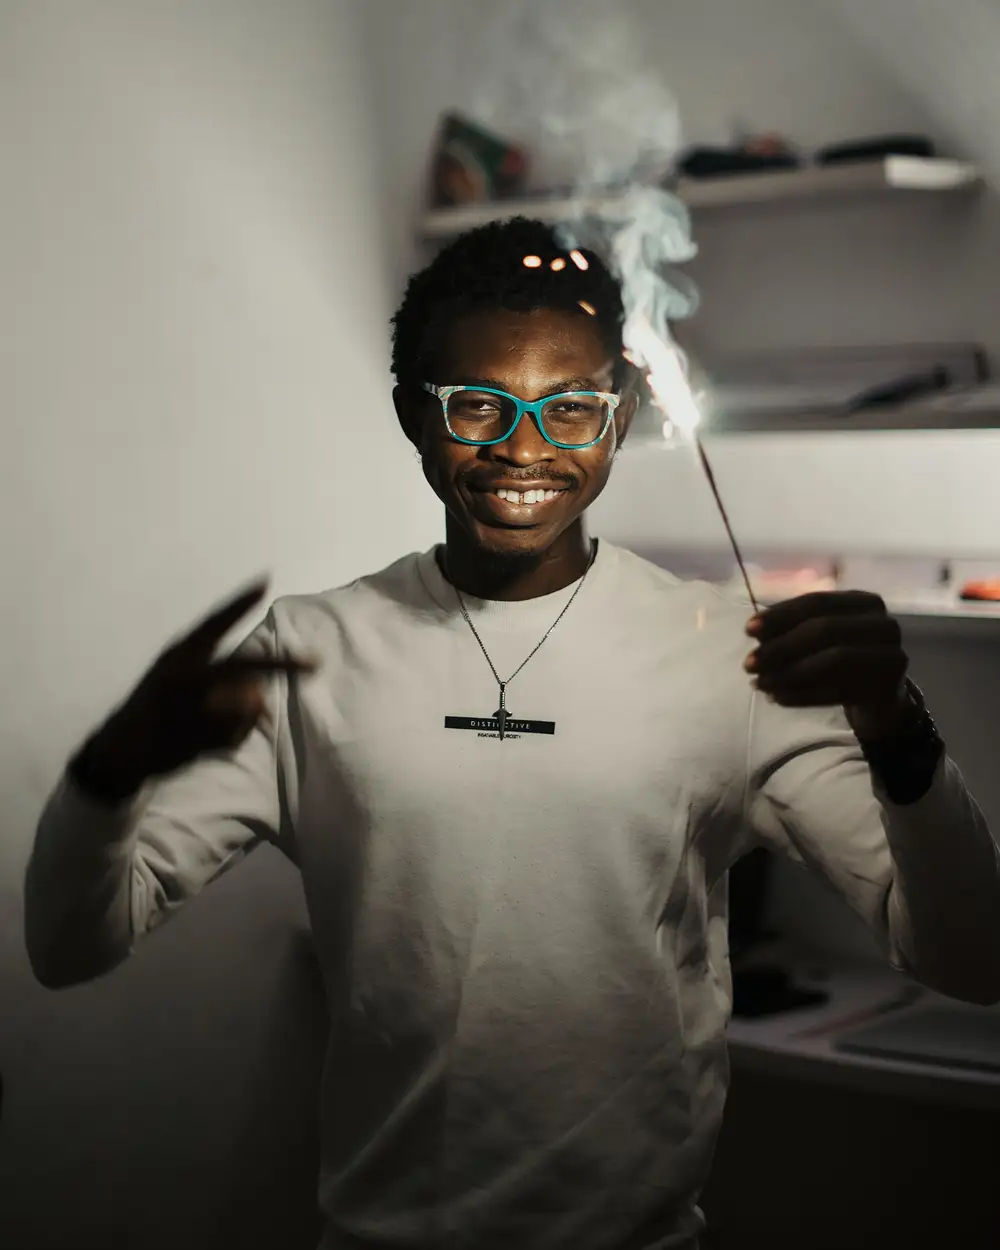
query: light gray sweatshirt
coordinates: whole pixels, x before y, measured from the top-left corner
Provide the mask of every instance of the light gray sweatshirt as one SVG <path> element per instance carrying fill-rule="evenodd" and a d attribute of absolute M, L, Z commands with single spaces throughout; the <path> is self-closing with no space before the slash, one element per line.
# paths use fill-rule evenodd
<path fill-rule="evenodd" d="M 879 795 L 841 710 L 791 712 L 753 695 L 743 667 L 747 610 L 703 583 L 685 582 L 605 542 L 575 603 L 507 691 L 510 735 L 501 743 L 495 731 L 498 686 L 431 552 L 402 559 L 386 570 L 329 593 L 278 600 L 246 649 L 319 653 L 324 666 L 317 675 L 272 683 L 273 726 L 262 724 L 236 753 L 206 758 L 116 811 L 95 805 L 63 779 L 41 818 L 26 889 L 29 947 L 37 969 L 69 947 L 90 946 L 90 965 L 109 968 L 260 838 L 271 841 L 299 865 L 333 1016 L 323 1091 L 322 1206 L 329 1221 L 324 1247 L 476 1247 L 480 1250 L 647 1250 L 694 1245 L 702 1220 L 695 1204 L 711 1160 L 728 1082 L 724 1035 L 732 1000 L 727 950 L 726 871 L 745 850 L 762 843 L 818 870 L 871 926 L 891 961 L 947 993 L 983 1001 L 1000 996 L 1000 879 L 997 846 L 952 762 L 943 761 L 927 796 L 903 808 Z M 568 601 L 574 587 L 530 602 L 466 602 L 501 678 L 515 671 Z"/>

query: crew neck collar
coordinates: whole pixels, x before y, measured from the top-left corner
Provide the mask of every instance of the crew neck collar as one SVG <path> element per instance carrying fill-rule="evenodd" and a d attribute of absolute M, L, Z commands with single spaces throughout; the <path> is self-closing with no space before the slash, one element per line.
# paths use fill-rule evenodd
<path fill-rule="evenodd" d="M 613 558 L 613 549 L 605 542 L 597 541 L 594 558 L 586 574 L 559 591 L 525 600 L 514 601 L 481 599 L 463 592 L 461 598 L 471 619 L 488 627 L 513 629 L 541 624 L 548 625 L 579 589 L 574 612 L 595 593 L 595 589 L 607 576 L 609 565 Z M 425 589 L 436 604 L 448 614 L 462 618 L 458 592 L 441 571 L 437 554 L 443 550 L 439 544 L 418 556 L 418 573 Z"/>

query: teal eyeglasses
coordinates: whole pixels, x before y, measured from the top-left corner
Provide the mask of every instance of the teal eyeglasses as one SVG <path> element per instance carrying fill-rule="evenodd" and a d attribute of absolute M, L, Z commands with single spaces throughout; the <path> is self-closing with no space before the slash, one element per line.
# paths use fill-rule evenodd
<path fill-rule="evenodd" d="M 558 448 L 578 450 L 594 446 L 605 436 L 621 399 L 620 395 L 601 392 L 568 392 L 545 397 L 533 402 L 524 401 L 499 389 L 458 385 L 441 387 L 423 382 L 422 388 L 440 400 L 448 433 L 458 442 L 471 445 L 493 445 L 509 440 L 526 412 L 534 419 L 544 439 Z"/>

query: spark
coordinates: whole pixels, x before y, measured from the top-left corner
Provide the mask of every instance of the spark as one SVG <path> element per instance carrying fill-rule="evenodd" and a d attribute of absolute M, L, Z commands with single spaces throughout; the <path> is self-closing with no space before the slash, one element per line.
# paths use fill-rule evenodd
<path fill-rule="evenodd" d="M 567 261 L 562 257 L 558 257 L 551 262 L 551 269 L 556 272 L 559 272 L 566 268 Z"/>
<path fill-rule="evenodd" d="M 632 317 L 628 328 L 629 348 L 633 361 L 640 355 L 647 370 L 647 379 L 656 404 L 683 433 L 693 436 L 701 421 L 702 414 L 690 387 L 679 349 L 674 344 L 665 342 L 654 332 L 650 324 L 640 313 Z"/>
<path fill-rule="evenodd" d="M 596 310 L 592 304 L 584 300 L 582 300 L 577 302 L 582 310 L 590 316 L 596 316 Z"/>
<path fill-rule="evenodd" d="M 590 267 L 586 257 L 577 248 L 571 251 L 570 256 L 577 268 L 582 271 L 587 271 Z"/>
<path fill-rule="evenodd" d="M 523 258 L 523 266 L 530 269 L 536 269 L 541 267 L 543 263 L 541 257 L 534 255 L 528 255 Z"/>

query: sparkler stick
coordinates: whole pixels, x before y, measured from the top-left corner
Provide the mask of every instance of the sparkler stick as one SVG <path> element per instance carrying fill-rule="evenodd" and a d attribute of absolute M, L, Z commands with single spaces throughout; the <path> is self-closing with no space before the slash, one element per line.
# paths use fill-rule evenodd
<path fill-rule="evenodd" d="M 697 430 L 702 415 L 690 386 L 678 349 L 672 342 L 662 340 L 641 314 L 633 314 L 626 329 L 626 338 L 629 349 L 641 357 L 648 371 L 647 377 L 654 399 L 658 406 L 691 441 L 705 474 L 754 610 L 760 611 L 753 591 L 746 565 L 736 538 L 710 463 Z"/>
<path fill-rule="evenodd" d="M 746 565 L 732 527 L 709 461 L 700 437 L 694 432 L 693 439 L 695 448 L 705 473 L 740 571 L 751 603 L 755 612 L 760 610 L 752 588 Z"/>

